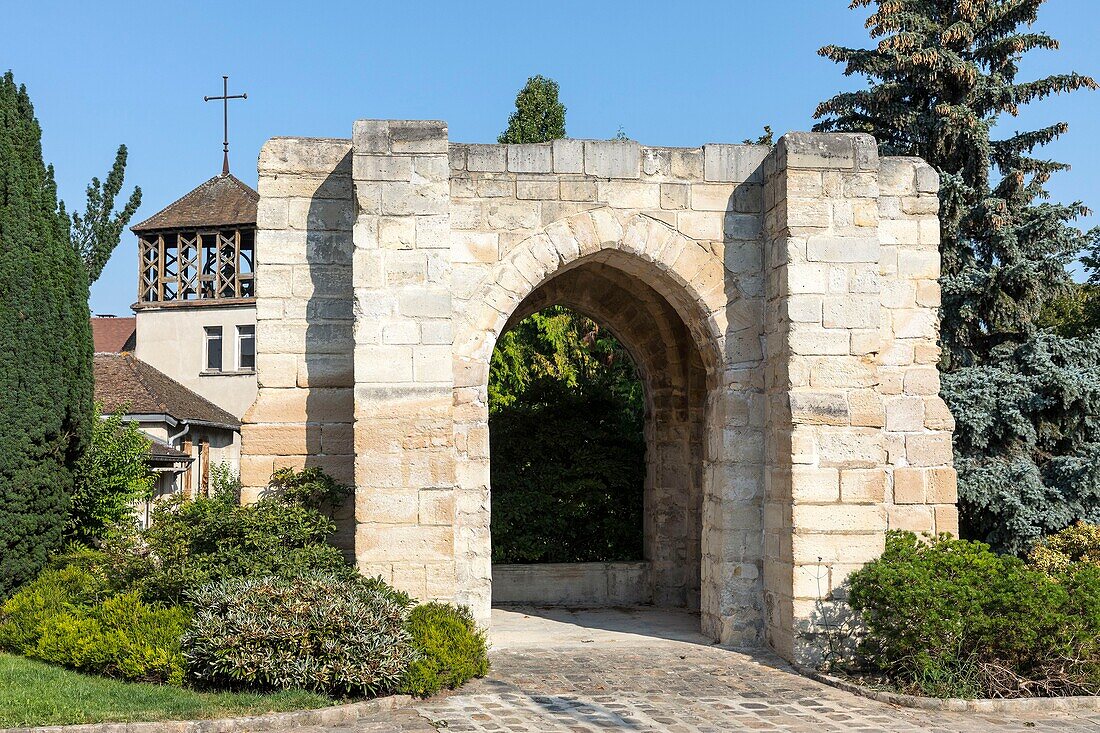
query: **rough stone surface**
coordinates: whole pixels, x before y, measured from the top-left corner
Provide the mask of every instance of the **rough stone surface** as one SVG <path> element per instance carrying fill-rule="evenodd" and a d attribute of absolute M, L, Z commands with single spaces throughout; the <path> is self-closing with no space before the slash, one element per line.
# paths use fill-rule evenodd
<path fill-rule="evenodd" d="M 541 145 L 464 145 L 449 142 L 445 122 L 360 119 L 350 141 L 276 138 L 260 155 L 261 220 L 258 235 L 258 399 L 244 421 L 242 471 L 248 498 L 256 496 L 274 467 L 320 465 L 357 489 L 339 515 L 340 540 L 362 569 L 420 597 L 466 602 L 487 623 L 492 592 L 487 382 L 493 345 L 504 330 L 539 308 L 562 303 L 598 319 L 627 344 L 647 385 L 645 536 L 648 594 L 656 604 L 699 610 L 702 632 L 729 645 L 769 644 L 788 659 L 808 660 L 813 636 L 812 602 L 843 595 L 843 581 L 857 564 L 873 557 L 888 528 L 957 532 L 949 416 L 937 392 L 938 229 L 934 173 L 917 158 L 878 158 L 873 139 L 859 135 L 793 133 L 773 147 L 717 144 L 689 149 L 642 147 L 632 142 L 563 140 Z M 858 550 L 852 559 L 831 550 L 845 543 Z"/>

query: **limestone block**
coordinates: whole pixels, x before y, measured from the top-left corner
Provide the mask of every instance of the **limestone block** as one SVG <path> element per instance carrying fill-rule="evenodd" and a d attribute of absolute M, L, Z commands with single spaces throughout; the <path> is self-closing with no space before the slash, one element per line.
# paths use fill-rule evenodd
<path fill-rule="evenodd" d="M 704 154 L 701 148 L 675 148 L 670 151 L 670 176 L 676 180 L 693 181 L 702 181 L 704 176 Z"/>
<path fill-rule="evenodd" d="M 903 249 L 898 252 L 898 276 L 909 279 L 918 279 L 923 278 L 935 280 L 940 276 L 940 259 L 938 251 L 932 250 L 922 250 Z"/>
<path fill-rule="evenodd" d="M 318 174 L 327 175 L 331 173 L 346 175 L 350 169 L 349 154 L 352 146 L 350 140 L 323 139 L 278 138 L 268 139 L 261 149 L 258 162 L 258 168 L 262 176 L 266 174 Z"/>
<path fill-rule="evenodd" d="M 847 355 L 849 351 L 849 334 L 847 330 L 837 329 L 825 329 L 811 324 L 791 323 L 789 333 L 789 344 L 792 353 L 799 355 Z"/>
<path fill-rule="evenodd" d="M 953 458 L 951 435 L 945 432 L 935 433 L 906 435 L 906 457 L 910 465 L 917 466 L 936 466 L 951 465 Z"/>
<path fill-rule="evenodd" d="M 483 263 L 495 263 L 499 260 L 498 235 L 492 232 L 468 231 L 456 231 L 451 233 L 451 255 L 454 262 Z"/>
<path fill-rule="evenodd" d="M 749 181 L 761 184 L 763 180 L 762 163 L 771 150 L 770 146 L 760 145 L 708 144 L 703 146 L 704 162 L 704 180 L 716 182 L 733 182 L 737 183 Z"/>
<path fill-rule="evenodd" d="M 885 410 L 882 398 L 877 392 L 871 389 L 857 389 L 849 392 L 847 396 L 849 407 L 850 421 L 853 426 L 862 427 L 883 427 L 885 423 Z"/>
<path fill-rule="evenodd" d="M 713 211 L 724 212 L 733 208 L 732 204 L 735 188 L 735 184 L 708 184 L 700 183 L 691 185 L 691 208 L 702 211 Z"/>
<path fill-rule="evenodd" d="M 510 172 L 521 173 L 549 173 L 553 171 L 551 146 L 547 143 L 538 143 L 536 144 L 510 144 L 505 146 L 507 151 L 507 167 Z"/>
<path fill-rule="evenodd" d="M 938 395 L 924 397 L 924 427 L 933 430 L 938 430 L 953 431 L 955 427 L 955 421 L 946 404 Z"/>
<path fill-rule="evenodd" d="M 923 366 L 907 368 L 904 372 L 904 391 L 911 395 L 937 395 L 939 391 L 939 371 L 934 367 Z"/>
<path fill-rule="evenodd" d="M 927 470 L 919 468 L 898 467 L 893 470 L 893 500 L 895 504 L 924 504 L 927 500 Z"/>
<path fill-rule="evenodd" d="M 413 347 L 413 377 L 418 382 L 452 382 L 451 348 L 447 345 L 422 345 Z"/>
<path fill-rule="evenodd" d="M 443 121 L 421 120 L 388 120 L 388 128 L 391 150 L 395 153 L 433 153 L 446 155 L 449 149 L 447 124 Z M 353 129 L 353 143 L 357 152 L 367 152 L 360 149 L 357 137 Z"/>
<path fill-rule="evenodd" d="M 886 528 L 886 507 L 880 505 L 860 504 L 853 505 L 845 504 L 795 504 L 791 509 L 791 521 L 795 535 L 818 533 L 830 534 L 838 533 L 883 532 Z"/>
<path fill-rule="evenodd" d="M 666 209 L 682 210 L 688 208 L 690 199 L 689 195 L 690 191 L 690 187 L 683 184 L 660 184 L 660 202 L 661 208 Z"/>
<path fill-rule="evenodd" d="M 553 172 L 558 173 L 579 174 L 584 172 L 584 142 L 580 140 L 561 139 L 552 141 Z"/>
<path fill-rule="evenodd" d="M 880 504 L 885 500 L 886 482 L 887 475 L 885 469 L 880 467 L 869 469 L 845 469 L 840 472 L 840 500 L 846 503 L 865 503 Z"/>
<path fill-rule="evenodd" d="M 893 333 L 896 338 L 922 338 L 934 337 L 938 329 L 937 311 L 927 308 L 917 308 L 915 309 L 894 309 L 891 313 L 893 325 Z"/>
<path fill-rule="evenodd" d="M 435 183 L 404 183 L 394 182 L 381 188 L 381 213 L 389 215 L 409 215 L 446 214 L 449 201 L 446 189 Z"/>
<path fill-rule="evenodd" d="M 915 168 L 920 158 L 911 157 L 885 157 L 880 160 L 879 175 L 879 184 L 882 195 L 899 196 L 915 194 L 917 190 Z"/>
<path fill-rule="evenodd" d="M 881 465 L 885 462 L 885 454 L 879 430 L 871 428 L 853 428 L 821 428 L 819 445 L 820 465 L 824 467 L 855 468 L 871 468 Z"/>
<path fill-rule="evenodd" d="M 466 147 L 467 154 L 466 163 L 466 169 L 472 172 L 504 172 L 507 167 L 507 146 L 501 145 L 471 144 Z"/>
<path fill-rule="evenodd" d="M 947 533 L 955 537 L 959 537 L 959 515 L 958 508 L 952 504 L 947 505 L 938 505 L 934 507 L 935 531 L 938 533 Z"/>
<path fill-rule="evenodd" d="M 540 216 L 537 202 L 524 202 L 494 201 L 487 207 L 487 221 L 491 229 L 506 230 L 533 229 L 540 225 Z"/>
<path fill-rule="evenodd" d="M 557 180 L 517 180 L 516 186 L 517 190 L 517 198 L 523 200 L 555 200 L 559 198 L 559 184 Z"/>
<path fill-rule="evenodd" d="M 597 186 L 599 200 L 603 201 L 613 207 L 627 209 L 655 209 L 660 208 L 660 185 L 646 182 L 614 181 L 600 181 Z"/>
<path fill-rule="evenodd" d="M 842 263 L 877 263 L 879 259 L 879 244 L 877 238 L 871 237 L 848 237 L 829 235 L 815 235 L 809 237 L 807 241 L 807 256 L 809 260 Z"/>
<path fill-rule="evenodd" d="M 934 532 L 934 518 L 932 506 L 912 505 L 905 506 L 893 506 L 887 507 L 888 515 L 888 525 L 890 530 L 907 531 L 917 533 Z"/>
<path fill-rule="evenodd" d="M 870 136 L 840 133 L 811 133 L 793 132 L 782 136 L 776 145 L 779 158 L 779 165 L 788 169 L 855 169 L 857 164 L 855 143 L 858 138 Z"/>
<path fill-rule="evenodd" d="M 635 179 L 640 177 L 641 155 L 640 145 L 634 141 L 590 141 L 584 141 L 584 174 L 603 178 Z"/>
<path fill-rule="evenodd" d="M 416 246 L 415 218 L 406 216 L 396 217 L 379 217 L 377 222 L 378 230 L 378 246 L 384 249 L 410 250 Z"/>
<path fill-rule="evenodd" d="M 353 176 L 355 180 L 380 181 L 394 181 L 411 182 L 413 173 L 413 158 L 408 156 L 378 155 L 366 155 L 358 154 L 353 157 Z"/>
<path fill-rule="evenodd" d="M 838 469 L 832 468 L 820 468 L 796 465 L 791 467 L 791 497 L 794 502 L 823 503 L 834 502 L 838 501 L 840 496 L 839 481 L 840 477 Z"/>
<path fill-rule="evenodd" d="M 358 345 L 355 350 L 355 383 L 385 383 L 413 381 L 413 349 L 409 346 L 392 346 Z"/>
<path fill-rule="evenodd" d="M 796 533 L 791 537 L 793 558 L 800 561 L 819 560 L 829 564 L 841 561 L 848 563 L 866 563 L 880 556 L 885 548 L 885 534 L 880 532 L 868 532 L 870 533 L 841 535 L 813 533 Z"/>
<path fill-rule="evenodd" d="M 451 297 L 449 293 L 432 288 L 416 289 L 407 287 L 398 296 L 398 310 L 401 315 L 416 318 L 448 318 L 451 313 Z"/>
<path fill-rule="evenodd" d="M 406 489 L 363 488 L 356 491 L 355 502 L 356 518 L 358 522 L 385 525 L 413 525 L 417 523 L 418 515 L 418 499 L 417 492 Z"/>
<path fill-rule="evenodd" d="M 728 240 L 755 240 L 760 236 L 762 225 L 761 217 L 754 215 L 742 214 L 727 212 L 722 220 L 724 237 Z"/>
<path fill-rule="evenodd" d="M 876 328 L 880 322 L 880 306 L 877 296 L 869 296 L 850 295 L 842 297 L 833 297 L 825 298 L 823 304 L 823 316 L 822 325 L 827 328 Z"/>
<path fill-rule="evenodd" d="M 789 394 L 790 409 L 792 422 L 798 424 L 844 425 L 849 424 L 849 405 L 843 392 L 820 392 L 794 391 Z"/>
<path fill-rule="evenodd" d="M 561 199 L 571 201 L 596 201 L 598 197 L 596 181 L 570 181 L 564 180 L 560 182 L 560 195 Z"/>
<path fill-rule="evenodd" d="M 921 397 L 901 396 L 887 398 L 885 403 L 886 417 L 886 429 L 890 431 L 921 431 L 924 427 L 924 401 Z"/>

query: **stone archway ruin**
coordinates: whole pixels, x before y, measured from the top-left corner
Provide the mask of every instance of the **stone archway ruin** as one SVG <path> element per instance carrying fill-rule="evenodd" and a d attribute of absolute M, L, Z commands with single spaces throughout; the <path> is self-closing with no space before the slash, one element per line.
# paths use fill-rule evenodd
<path fill-rule="evenodd" d="M 789 133 L 774 146 L 708 145 L 698 148 L 653 148 L 631 142 L 563 140 L 537 145 L 450 144 L 442 122 L 360 120 L 350 140 L 275 138 L 260 153 L 257 291 L 259 397 L 243 422 L 242 481 L 255 492 L 277 466 L 318 465 L 357 487 L 354 501 L 341 518 L 341 541 L 364 573 L 377 574 L 416 596 L 465 602 L 486 622 L 491 598 L 489 453 L 486 386 L 492 346 L 507 325 L 548 304 L 565 303 L 604 321 L 627 342 L 649 387 L 647 499 L 654 508 L 647 526 L 656 602 L 700 606 L 703 631 L 725 644 L 768 643 L 789 659 L 807 655 L 820 614 L 849 573 L 881 551 L 885 530 L 957 531 L 949 415 L 937 394 L 938 182 L 932 169 L 917 159 L 879 158 L 873 139 L 860 135 Z"/>

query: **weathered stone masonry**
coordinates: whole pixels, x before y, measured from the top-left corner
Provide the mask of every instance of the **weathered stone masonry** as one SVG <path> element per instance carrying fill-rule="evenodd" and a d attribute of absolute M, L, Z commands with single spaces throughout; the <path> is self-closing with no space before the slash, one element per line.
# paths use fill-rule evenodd
<path fill-rule="evenodd" d="M 341 539 L 363 572 L 380 575 L 418 597 L 457 600 L 487 621 L 491 592 L 489 452 L 486 394 L 490 355 L 498 335 L 523 317 L 550 304 L 568 304 L 605 324 L 631 351 L 647 389 L 646 594 L 654 603 L 700 608 L 704 631 L 727 644 L 770 643 L 788 658 L 806 654 L 807 637 L 851 571 L 880 552 L 887 528 L 957 531 L 949 416 L 937 392 L 938 259 L 937 178 L 919 159 L 879 158 L 871 137 L 789 133 L 776 146 L 710 145 L 691 149 L 642 147 L 632 142 L 563 140 L 541 145 L 452 145 L 441 121 L 357 121 L 351 141 L 275 137 L 261 151 L 257 281 L 259 398 L 244 421 L 242 479 L 255 493 L 277 466 L 319 465 L 357 488 L 341 521 Z"/>

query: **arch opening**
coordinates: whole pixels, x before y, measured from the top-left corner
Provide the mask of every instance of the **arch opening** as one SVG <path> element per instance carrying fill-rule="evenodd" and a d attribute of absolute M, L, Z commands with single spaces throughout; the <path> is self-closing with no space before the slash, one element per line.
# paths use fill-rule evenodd
<path fill-rule="evenodd" d="M 498 493 L 497 480 L 514 477 L 513 467 L 496 463 L 500 460 L 525 460 L 500 442 L 500 428 L 489 414 L 493 517 L 490 524 L 494 546 L 493 602 L 584 606 L 646 604 L 700 610 L 700 596 L 707 370 L 693 334 L 670 302 L 639 274 L 626 271 L 613 257 L 593 255 L 570 264 L 533 289 L 512 312 L 497 341 L 498 347 L 512 329 L 524 327 L 526 319 L 554 308 L 567 308 L 606 329 L 633 361 L 641 391 L 642 413 L 639 423 L 641 450 L 631 455 L 630 440 L 608 446 L 619 454 L 605 457 L 610 464 L 637 475 L 636 495 L 598 472 L 587 471 L 589 481 L 616 484 L 595 489 L 613 493 L 628 504 L 615 513 L 595 506 L 587 518 L 577 507 L 557 507 L 564 517 L 576 522 L 633 521 L 632 502 L 637 502 L 637 526 L 626 527 L 574 526 L 574 536 L 600 546 L 606 555 L 596 558 L 599 552 L 569 556 L 567 547 L 552 555 L 561 562 L 548 565 L 501 563 L 516 557 L 502 557 L 500 531 L 514 531 L 514 497 Z M 595 426 L 592 437 L 596 442 L 608 434 Z M 564 456 L 548 454 L 544 460 L 563 460 Z M 552 511 L 551 504 L 541 500 L 539 506 Z M 581 419 L 573 427 L 584 429 Z M 561 526 L 551 519 L 547 526 Z M 515 491 L 515 485 L 499 488 Z"/>

